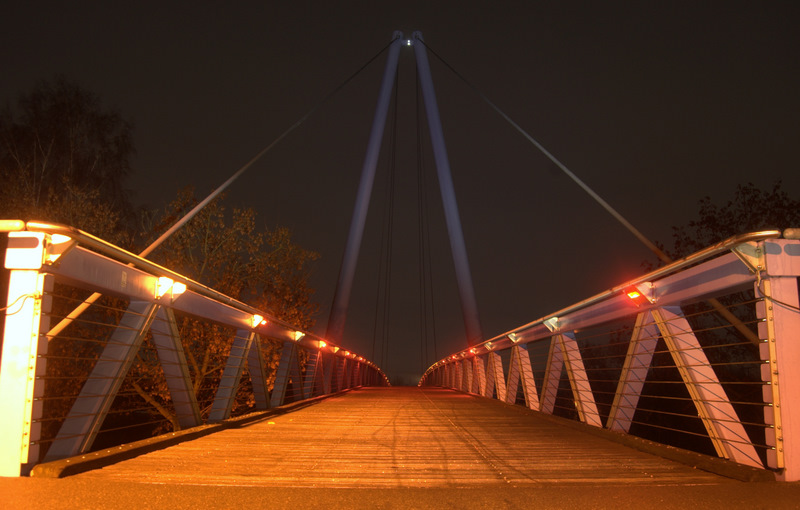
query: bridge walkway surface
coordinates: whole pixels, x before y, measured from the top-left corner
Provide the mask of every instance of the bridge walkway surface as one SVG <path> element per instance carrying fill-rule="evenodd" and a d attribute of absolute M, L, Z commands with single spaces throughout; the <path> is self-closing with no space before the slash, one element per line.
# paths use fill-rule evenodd
<path fill-rule="evenodd" d="M 317 401 L 296 411 L 264 418 L 63 479 L 0 478 L 1 499 L 17 508 L 131 507 L 241 507 L 244 503 L 263 507 L 382 507 L 405 508 L 452 507 L 615 508 L 684 508 L 690 504 L 708 508 L 794 508 L 800 506 L 800 485 L 794 483 L 742 482 L 632 448 L 584 430 L 582 426 L 495 401 L 447 389 L 396 388 L 361 388 Z"/>

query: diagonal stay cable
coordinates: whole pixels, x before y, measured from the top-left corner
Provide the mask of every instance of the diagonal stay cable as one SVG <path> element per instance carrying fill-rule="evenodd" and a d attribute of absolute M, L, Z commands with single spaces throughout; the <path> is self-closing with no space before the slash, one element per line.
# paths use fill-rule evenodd
<path fill-rule="evenodd" d="M 276 138 L 253 157 L 191 210 L 174 224 L 157 239 L 141 252 L 139 256 L 144 258 L 157 248 L 168 238 L 194 217 L 197 213 L 227 188 L 240 176 L 262 157 L 287 136 L 301 125 L 312 115 L 365 69 L 391 46 L 390 42 L 316 104 L 295 122 L 286 129 Z M 95 302 L 103 294 L 95 292 L 65 317 L 45 335 L 50 340 L 57 335 Z"/>
<path fill-rule="evenodd" d="M 541 152 L 565 174 L 577 184 L 642 243 L 665 264 L 673 263 L 673 259 L 662 250 L 593 190 L 551 153 L 539 142 L 493 102 L 479 89 L 469 81 L 423 41 L 420 38 L 419 43 L 425 44 L 426 48 L 484 101 L 489 106 Z M 736 316 L 715 298 L 710 298 L 706 301 L 729 323 L 746 338 L 754 344 L 759 344 L 761 339 L 751 330 Z"/>
<path fill-rule="evenodd" d="M 551 153 L 539 142 L 503 111 L 482 92 L 447 62 L 427 44 L 420 40 L 428 49 L 437 58 L 497 113 L 550 160 L 565 174 L 569 177 L 598 203 L 602 207 L 623 225 L 665 263 L 673 261 L 668 256 L 591 188 Z"/>

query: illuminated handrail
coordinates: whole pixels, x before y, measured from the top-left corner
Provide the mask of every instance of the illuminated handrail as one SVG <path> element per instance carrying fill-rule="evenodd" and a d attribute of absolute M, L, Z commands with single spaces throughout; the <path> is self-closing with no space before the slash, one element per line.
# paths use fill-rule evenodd
<path fill-rule="evenodd" d="M 771 230 L 735 236 L 661 268 L 435 362 L 423 375 L 419 384 L 448 387 L 514 404 L 519 398 L 532 410 L 569 417 L 593 426 L 655 439 L 663 436 L 669 445 L 691 448 L 755 468 L 773 470 L 779 480 L 800 480 L 800 423 L 800 378 L 791 367 L 800 356 L 800 299 L 797 292 L 800 273 L 800 244 L 790 232 L 781 240 L 779 231 Z M 743 335 L 740 327 L 758 328 Z M 730 316 L 740 322 L 736 325 L 729 321 Z"/>
<path fill-rule="evenodd" d="M 202 425 L 205 415 L 210 423 L 230 417 L 245 369 L 249 371 L 255 410 L 284 405 L 289 387 L 294 393 L 294 401 L 364 385 L 388 385 L 388 378 L 374 363 L 352 352 L 164 267 L 73 227 L 47 223 L 1 220 L 0 230 L 9 232 L 9 244 L 4 261 L 10 275 L 0 383 L 0 476 L 16 476 L 27 473 L 40 458 L 41 444 L 50 444 L 45 461 L 88 452 L 146 338 L 152 337 L 152 358 L 163 372 L 162 380 L 168 389 L 167 399 L 174 408 L 174 426 L 184 428 Z M 93 351 L 98 358 L 80 383 L 80 393 L 67 396 L 72 403 L 68 413 L 54 419 L 64 421 L 52 439 L 41 437 L 44 401 L 58 400 L 44 394 L 45 381 L 60 378 L 47 375 L 48 343 L 57 338 L 59 346 L 78 341 L 97 346 Z M 225 325 L 230 345 L 228 353 L 221 353 L 212 399 L 204 401 L 205 411 L 200 408 L 174 312 L 212 324 Z M 51 303 L 57 298 L 67 305 L 66 297 L 54 295 L 54 282 L 120 299 L 112 310 L 115 323 L 101 324 L 86 320 L 90 332 L 102 327 L 110 331 L 106 338 L 71 338 L 80 328 L 65 336 L 48 336 Z M 280 346 L 276 369 L 269 368 L 263 354 L 269 339 Z M 129 384 L 156 410 L 158 404 L 134 381 Z M 301 356 L 299 348 L 309 353 Z"/>
<path fill-rule="evenodd" d="M 652 282 L 731 250 L 734 247 L 750 242 L 779 238 L 782 233 L 778 230 L 767 230 L 734 236 L 648 273 L 574 304 L 485 341 L 473 347 L 453 354 L 457 356 L 482 352 L 489 352 L 493 350 L 509 347 L 515 343 L 507 339 L 511 335 L 520 335 L 536 326 L 544 326 L 547 321 L 554 317 L 561 318 L 621 294 L 630 288 L 648 282 Z M 444 362 L 451 357 L 447 356 L 438 362 Z M 534 341 L 527 338 L 523 343 Z M 486 349 L 487 344 L 493 345 L 490 349 Z"/>
<path fill-rule="evenodd" d="M 226 304 L 242 311 L 253 314 L 263 314 L 264 312 L 217 291 L 160 265 L 76 228 L 59 224 L 30 221 L 26 223 L 25 230 L 67 236 L 81 245 L 125 263 L 130 264 L 158 276 L 163 276 L 186 285 L 188 289 L 209 298 Z M 279 319 L 272 317 L 270 321 L 280 324 L 288 328 L 293 329 L 291 325 Z M 310 333 L 304 332 L 309 339 L 323 340 Z"/>

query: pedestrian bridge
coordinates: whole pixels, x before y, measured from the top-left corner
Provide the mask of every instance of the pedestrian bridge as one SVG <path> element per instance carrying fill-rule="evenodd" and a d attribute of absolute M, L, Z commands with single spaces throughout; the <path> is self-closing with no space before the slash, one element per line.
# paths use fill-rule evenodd
<path fill-rule="evenodd" d="M 5 222 L 9 240 L 4 262 L 10 273 L 1 368 L 0 464 L 3 476 L 43 475 L 184 484 L 289 487 L 519 487 L 539 485 L 720 484 L 730 479 L 794 481 L 800 478 L 799 377 L 790 368 L 800 360 L 798 294 L 800 243 L 774 230 L 741 235 L 439 360 L 428 369 L 416 388 L 392 388 L 380 368 L 363 355 L 296 328 L 183 276 L 71 227 L 34 222 Z M 163 430 L 156 439 L 113 445 L 129 429 Z M 94 292 L 104 296 L 79 315 L 72 312 Z"/>

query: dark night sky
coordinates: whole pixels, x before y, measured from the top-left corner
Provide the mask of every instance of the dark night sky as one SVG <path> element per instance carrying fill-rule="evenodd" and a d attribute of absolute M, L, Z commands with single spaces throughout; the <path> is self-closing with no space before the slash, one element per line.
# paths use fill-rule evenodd
<path fill-rule="evenodd" d="M 669 242 L 670 227 L 688 221 L 704 195 L 726 200 L 740 182 L 770 185 L 780 177 L 791 192 L 800 186 L 796 161 L 800 107 L 800 65 L 797 57 L 800 10 L 795 2 L 425 2 L 244 2 L 231 6 L 216 2 L 18 2 L 5 6 L 0 25 L 0 102 L 10 102 L 41 79 L 61 73 L 96 93 L 135 123 L 136 173 L 128 183 L 138 202 L 160 207 L 182 187 L 192 183 L 200 195 L 210 192 L 388 43 L 394 30 L 422 31 L 429 46 L 497 104 L 649 237 Z M 641 261 L 652 259 L 646 249 L 431 56 L 431 62 L 484 333 L 492 337 L 641 274 Z M 265 225 L 291 226 L 298 243 L 323 254 L 313 277 L 322 309 L 316 330 L 323 333 L 344 246 L 384 61 L 381 57 L 229 188 L 228 205 L 255 207 Z M 398 126 L 396 203 L 389 350 L 374 357 L 391 374 L 417 374 L 435 360 L 432 351 L 420 361 L 414 70 L 413 51 L 401 53 Z M 378 243 L 388 159 L 383 152 L 344 343 L 368 357 L 372 352 Z M 462 321 L 435 180 L 427 190 L 433 202 L 431 220 L 439 357 L 464 346 Z M 425 171 L 434 174 L 434 163 L 426 148 Z"/>

